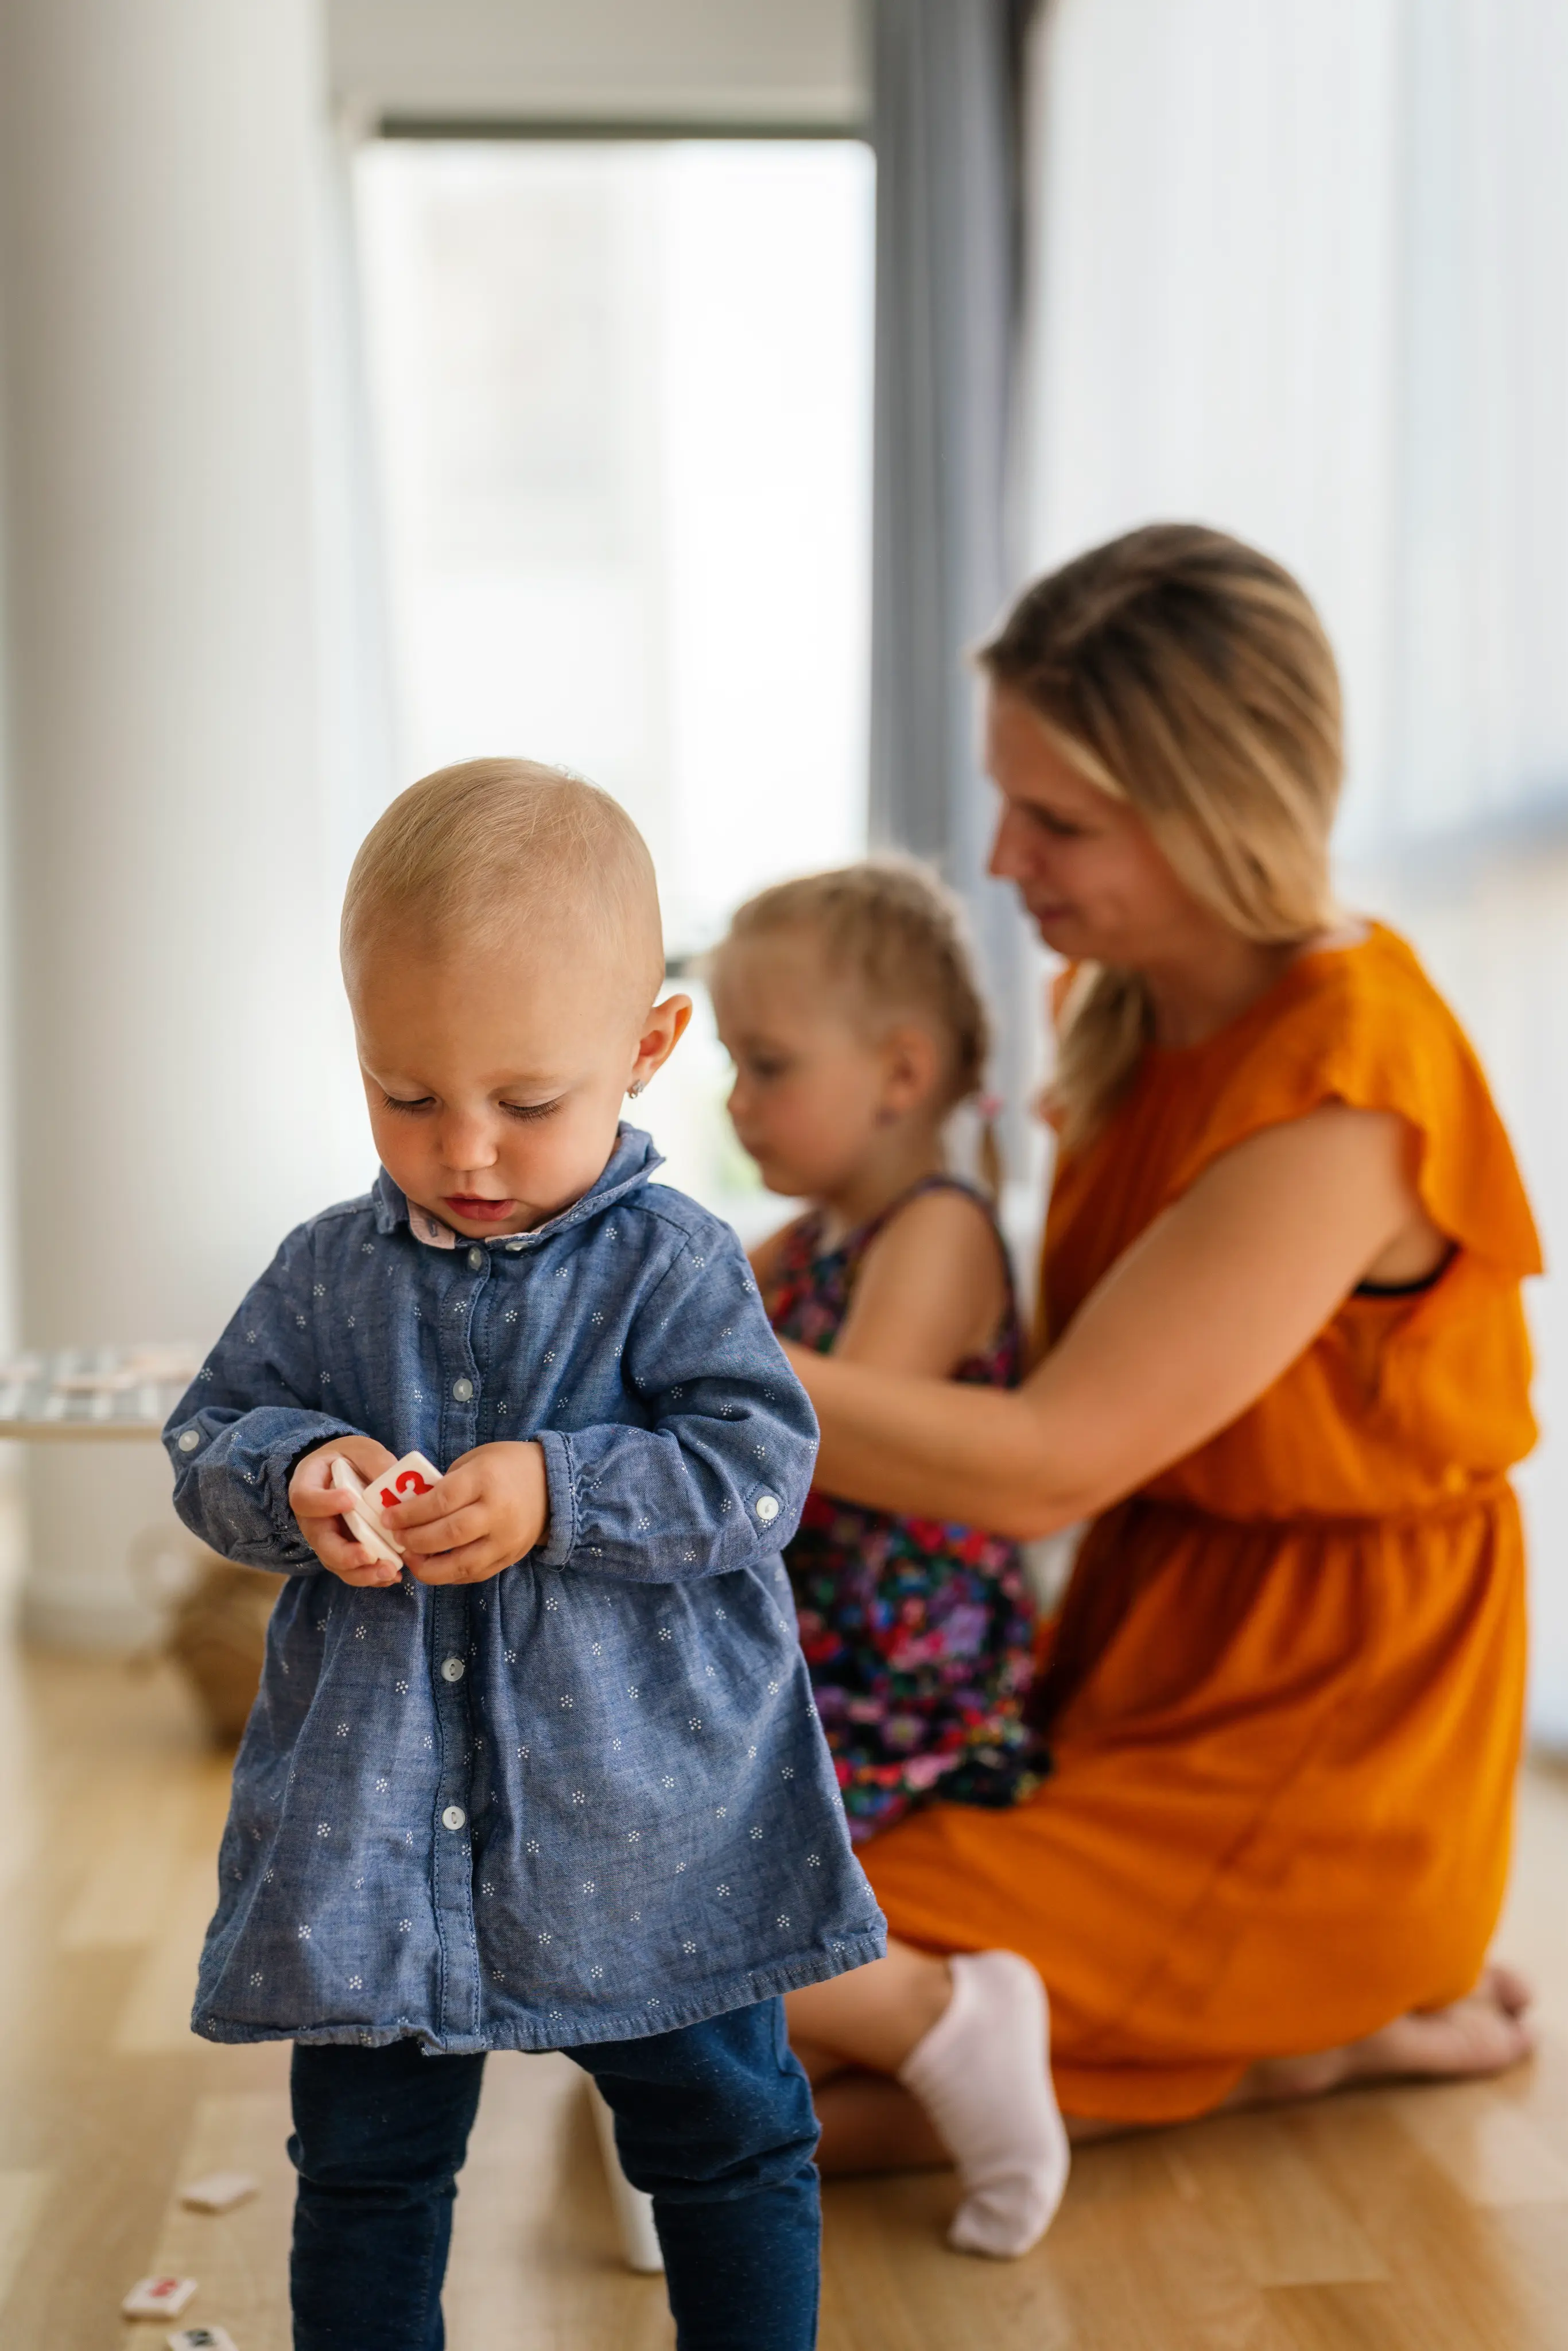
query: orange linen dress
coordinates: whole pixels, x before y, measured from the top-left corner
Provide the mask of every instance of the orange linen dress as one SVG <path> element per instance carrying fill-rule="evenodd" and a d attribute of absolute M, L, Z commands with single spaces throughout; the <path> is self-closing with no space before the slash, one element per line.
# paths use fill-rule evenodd
<path fill-rule="evenodd" d="M 1249 1135 L 1332 1101 L 1399 1113 L 1419 1137 L 1418 1193 L 1456 1251 L 1435 1285 L 1405 1297 L 1351 1296 L 1301 1356 L 1236 1422 L 1092 1523 L 1071 1578 L 1042 1688 L 1056 1775 L 1035 1798 L 1004 1813 L 939 1803 L 865 1845 L 862 1856 L 896 1935 L 938 1951 L 1007 1946 L 1030 1958 L 1050 1990 L 1057 2092 L 1068 2113 L 1148 2123 L 1213 2108 L 1257 2058 L 1328 2049 L 1469 1991 L 1480 1970 L 1505 1885 L 1525 1666 L 1523 1543 L 1507 1470 L 1533 1443 L 1521 1280 L 1542 1270 L 1538 1241 L 1510 1146 L 1472 1050 L 1406 945 L 1378 925 L 1357 946 L 1306 956 L 1249 1011 L 1195 1049 L 1148 1049 L 1130 1092 L 1092 1144 L 1059 1165 L 1044 1245 L 1044 1317 L 1057 1335 L 1120 1255 L 1213 1159 Z"/>

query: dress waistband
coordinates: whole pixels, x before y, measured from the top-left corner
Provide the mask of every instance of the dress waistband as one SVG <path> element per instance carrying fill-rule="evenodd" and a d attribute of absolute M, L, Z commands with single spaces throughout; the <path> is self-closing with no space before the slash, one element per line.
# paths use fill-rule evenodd
<path fill-rule="evenodd" d="M 1502 1504 L 1516 1506 L 1514 1489 L 1507 1474 L 1500 1472 L 1466 1483 L 1462 1491 L 1435 1497 L 1430 1502 L 1401 1510 L 1374 1512 L 1333 1511 L 1261 1512 L 1237 1517 L 1178 1498 L 1139 1490 L 1101 1514 L 1101 1521 L 1132 1510 L 1158 1513 L 1186 1522 L 1260 1534 L 1284 1533 L 1329 1535 L 1336 1532 L 1367 1534 L 1381 1530 L 1426 1527 L 1459 1520 Z"/>

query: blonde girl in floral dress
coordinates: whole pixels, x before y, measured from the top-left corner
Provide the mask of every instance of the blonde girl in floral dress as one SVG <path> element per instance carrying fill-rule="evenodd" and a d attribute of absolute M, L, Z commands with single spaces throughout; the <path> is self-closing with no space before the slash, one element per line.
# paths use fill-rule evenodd
<path fill-rule="evenodd" d="M 1021 1374 L 1021 1340 L 1007 1257 L 989 1199 L 946 1168 L 942 1131 L 952 1110 L 983 1083 L 987 1020 L 954 906 L 938 883 L 913 862 L 876 861 L 784 883 L 740 909 L 712 968 L 719 1026 L 737 1071 L 729 1107 L 739 1137 L 772 1188 L 811 1203 L 753 1257 L 769 1317 L 779 1335 L 851 1361 L 923 1370 L 967 1384 L 1013 1387 Z M 1039 1786 L 1045 1761 L 1022 1716 L 1030 1676 L 1031 1608 L 1016 1545 L 988 1530 L 859 1507 L 814 1489 L 787 1554 L 806 1658 L 854 1839 L 861 1843 L 938 1792 L 946 1801 L 1005 1807 Z"/>

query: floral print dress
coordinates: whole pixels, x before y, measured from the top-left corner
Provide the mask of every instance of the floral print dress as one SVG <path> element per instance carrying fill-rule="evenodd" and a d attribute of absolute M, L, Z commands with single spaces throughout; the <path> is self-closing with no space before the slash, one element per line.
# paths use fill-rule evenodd
<path fill-rule="evenodd" d="M 1050 1761 L 1022 1717 L 1031 1673 L 1032 1607 L 1017 1546 L 984 1530 L 863 1508 L 811 1489 L 797 1534 L 785 1550 L 806 1661 L 855 1843 L 862 1842 L 931 1798 L 995 1807 L 1009 1805 L 1035 1791 Z M 989 1204 L 956 1177 L 929 1176 L 832 1249 L 823 1247 L 821 1212 L 811 1212 L 786 1229 L 771 1275 L 767 1305 L 778 1335 L 830 1353 L 849 1310 L 858 1272 L 873 1240 L 911 1200 L 932 1188 L 954 1188 Z M 1009 1278 L 1008 1306 L 988 1349 L 961 1363 L 952 1376 L 963 1384 L 1016 1385 L 1021 1368 L 1021 1336 Z"/>

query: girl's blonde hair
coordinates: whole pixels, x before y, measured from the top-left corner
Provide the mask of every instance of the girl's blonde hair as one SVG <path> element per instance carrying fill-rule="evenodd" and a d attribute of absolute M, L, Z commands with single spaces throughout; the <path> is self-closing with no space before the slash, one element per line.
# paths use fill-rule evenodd
<path fill-rule="evenodd" d="M 799 877 L 764 890 L 739 907 L 712 960 L 716 967 L 727 945 L 792 930 L 808 931 L 821 946 L 825 973 L 848 984 L 873 1016 L 911 1014 L 927 1019 L 946 1052 L 938 1106 L 945 1114 L 982 1091 L 991 1046 L 991 1024 L 977 980 L 960 904 L 930 870 L 911 858 L 878 857 L 840 869 Z M 995 1192 L 1000 1171 L 988 1116 L 982 1145 L 985 1178 Z"/>
<path fill-rule="evenodd" d="M 1311 937 L 1334 920 L 1327 852 L 1343 773 L 1341 694 L 1333 655 L 1314 609 L 1297 581 L 1277 562 L 1226 534 L 1192 524 L 1146 526 L 1082 555 L 1030 587 L 977 659 L 992 682 L 1030 704 L 1066 759 L 1089 781 L 1136 810 L 1190 894 L 1242 937 L 1262 944 L 1293 944 Z M 1148 990 L 1135 971 L 1087 963 L 1075 977 L 1064 1007 L 1051 1108 L 1070 1144 L 1083 1142 L 1104 1119 L 1132 1078 L 1152 1028 Z"/>

